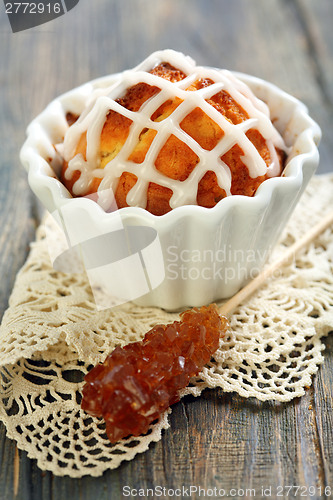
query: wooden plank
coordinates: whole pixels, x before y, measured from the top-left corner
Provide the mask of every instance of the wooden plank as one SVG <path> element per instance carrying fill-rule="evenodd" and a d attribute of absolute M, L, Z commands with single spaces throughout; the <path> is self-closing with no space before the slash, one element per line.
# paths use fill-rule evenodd
<path fill-rule="evenodd" d="M 320 90 L 322 97 L 320 107 L 317 102 L 310 106 L 310 110 L 314 119 L 318 121 L 322 129 L 323 135 L 322 145 L 320 149 L 321 153 L 322 163 L 319 171 L 333 171 L 332 152 L 332 147 L 333 105 L 333 36 L 332 29 L 333 7 L 331 0 L 322 0 L 314 2 L 310 0 L 295 0 L 295 5 L 297 9 L 299 19 L 306 37 L 305 42 L 305 50 L 307 51 L 312 73 Z"/>
<path fill-rule="evenodd" d="M 307 49 L 313 64 L 313 73 L 316 77 L 317 82 L 322 91 L 327 104 L 332 110 L 333 104 L 333 43 L 332 20 L 332 2 L 329 0 L 322 0 L 319 2 L 313 2 L 310 0 L 296 0 L 297 7 L 304 27 L 304 31 L 306 31 L 308 43 Z"/>
<path fill-rule="evenodd" d="M 325 362 L 315 380 L 314 384 L 315 396 L 314 400 L 316 416 L 316 420 L 315 424 L 317 427 L 320 441 L 319 448 L 323 465 L 323 475 L 325 483 L 324 485 L 333 491 L 333 417 L 333 355 L 333 331 L 325 340 L 326 349 L 324 353 L 325 358 Z"/>
<path fill-rule="evenodd" d="M 0 150 L 1 154 L 0 165 L 0 272 L 1 279 L 0 296 L 0 318 L 8 305 L 8 299 L 14 283 L 17 272 L 26 259 L 29 249 L 29 243 L 35 238 L 35 230 L 39 222 L 40 213 L 38 204 L 28 185 L 27 177 L 19 161 L 18 157 L 20 146 L 24 137 L 24 104 L 19 98 L 19 83 L 15 76 L 19 60 L 12 61 L 15 42 L 12 34 L 8 34 L 8 26 L 3 22 L 7 20 L 0 16 L 0 32 L 1 44 L 0 71 L 2 88 L 6 91 L 0 93 Z M 0 487 L 1 497 L 5 499 L 12 499 L 14 487 L 14 463 L 16 446 L 14 441 L 5 438 L 5 428 L 1 422 L 0 427 Z M 7 43 L 3 43 L 5 38 Z"/>

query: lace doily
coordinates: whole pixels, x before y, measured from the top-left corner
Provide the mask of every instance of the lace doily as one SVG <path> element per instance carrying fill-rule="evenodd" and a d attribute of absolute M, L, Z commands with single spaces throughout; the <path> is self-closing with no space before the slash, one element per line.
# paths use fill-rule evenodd
<path fill-rule="evenodd" d="M 151 442 L 160 439 L 162 430 L 168 427 L 167 413 L 152 424 L 147 434 L 138 438 L 131 437 L 112 445 L 106 437 L 103 421 L 89 416 L 80 409 L 82 379 L 92 365 L 103 360 L 115 346 L 138 340 L 155 324 L 172 322 L 179 316 L 154 308 L 142 308 L 129 304 L 112 309 L 96 310 L 91 289 L 85 274 L 66 274 L 55 271 L 51 266 L 45 238 L 45 229 L 41 226 L 26 263 L 18 274 L 8 309 L 4 315 L 0 331 L 0 371 L 1 375 L 0 416 L 6 427 L 8 437 L 15 439 L 19 448 L 27 451 L 29 456 L 37 459 L 39 467 L 55 474 L 76 477 L 87 475 L 97 476 L 146 450 Z M 331 227 L 321 235 L 288 266 L 284 268 L 232 315 L 230 331 L 211 361 L 182 393 L 198 396 L 206 388 L 220 387 L 225 391 L 234 391 L 244 397 L 255 397 L 263 401 L 274 400 L 284 402 L 303 395 L 319 365 L 323 362 L 321 337 L 333 329 L 333 235 Z M 295 211 L 271 259 L 275 258 L 326 214 L 333 205 L 333 175 L 313 178 Z"/>

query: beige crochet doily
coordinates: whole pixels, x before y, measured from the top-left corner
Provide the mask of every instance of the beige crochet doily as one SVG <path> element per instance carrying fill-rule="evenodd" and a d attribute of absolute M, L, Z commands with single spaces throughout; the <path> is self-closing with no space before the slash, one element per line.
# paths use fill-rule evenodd
<path fill-rule="evenodd" d="M 0 329 L 0 371 L 1 375 L 0 416 L 6 427 L 8 436 L 16 440 L 19 448 L 27 451 L 29 456 L 37 459 L 39 467 L 55 474 L 76 477 L 87 475 L 97 476 L 146 450 L 151 442 L 160 440 L 162 429 L 168 429 L 167 413 L 154 423 L 146 435 L 138 438 L 129 438 L 112 445 L 106 437 L 103 421 L 89 416 L 80 409 L 82 378 L 91 365 L 103 360 L 115 346 L 138 340 L 155 324 L 172 322 L 178 316 L 155 308 L 140 308 L 131 304 L 97 312 L 87 277 L 83 274 L 65 274 L 52 270 L 48 253 L 44 227 L 39 227 L 29 258 L 17 276 L 14 289 Z M 225 391 L 234 391 L 244 397 L 255 397 L 263 401 L 274 400 L 285 402 L 304 394 L 305 388 L 311 384 L 311 378 L 323 361 L 321 337 L 333 329 L 333 228 L 327 230 L 289 265 L 233 313 L 230 331 L 212 360 L 182 393 L 199 395 L 204 388 L 220 387 Z M 274 258 L 303 234 L 333 207 L 333 175 L 313 178 L 271 258 Z"/>

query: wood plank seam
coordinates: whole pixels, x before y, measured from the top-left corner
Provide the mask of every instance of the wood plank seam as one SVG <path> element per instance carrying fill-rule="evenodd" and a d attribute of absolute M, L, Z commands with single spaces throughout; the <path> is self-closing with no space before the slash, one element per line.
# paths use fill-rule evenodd
<path fill-rule="evenodd" d="M 309 17 L 306 11 L 306 8 L 302 2 L 302 0 L 293 0 L 294 5 L 298 15 L 300 24 L 304 32 L 307 44 L 307 49 L 309 57 L 310 63 L 313 69 L 313 73 L 317 82 L 325 103 L 327 105 L 331 112 L 333 112 L 333 103 L 331 100 L 326 81 L 325 76 L 319 63 L 320 59 L 320 55 L 318 53 L 315 41 L 309 22 Z"/>

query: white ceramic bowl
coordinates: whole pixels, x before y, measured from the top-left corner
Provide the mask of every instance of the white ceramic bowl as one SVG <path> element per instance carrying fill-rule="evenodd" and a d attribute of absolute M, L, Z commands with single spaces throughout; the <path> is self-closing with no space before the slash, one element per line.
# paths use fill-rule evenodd
<path fill-rule="evenodd" d="M 143 209 L 130 207 L 121 209 L 118 213 L 124 226 L 148 226 L 156 230 L 160 244 L 142 257 L 153 289 L 148 293 L 129 296 L 138 304 L 144 306 L 156 306 L 169 310 L 176 310 L 189 306 L 198 306 L 231 296 L 235 293 L 260 270 L 281 233 L 303 191 L 316 169 L 319 159 L 317 147 L 321 137 L 320 127 L 309 117 L 306 106 L 270 83 L 242 74 L 235 74 L 251 88 L 255 95 L 268 104 L 274 124 L 292 150 L 282 176 L 268 179 L 260 185 L 254 197 L 232 196 L 223 199 L 212 209 L 196 206 L 185 206 L 177 208 L 162 216 L 155 216 Z M 65 207 L 76 228 L 75 242 L 81 243 L 88 228 L 95 235 L 108 233 L 114 230 L 114 214 L 106 213 L 93 201 L 83 198 L 73 198 L 56 177 L 61 170 L 61 161 L 52 145 L 62 141 L 67 128 L 66 113 L 80 114 L 84 109 L 86 100 L 95 88 L 110 86 L 120 75 L 112 75 L 91 82 L 65 94 L 52 102 L 27 128 L 27 139 L 21 151 L 21 160 L 29 175 L 29 185 L 50 213 Z M 164 263 L 163 282 L 155 281 L 156 263 L 150 265 L 152 255 L 162 249 Z M 114 293 L 114 281 L 109 292 Z M 108 287 L 108 278 L 103 285 Z M 119 287 L 121 279 L 118 275 Z M 135 289 L 134 276 L 132 282 Z"/>

